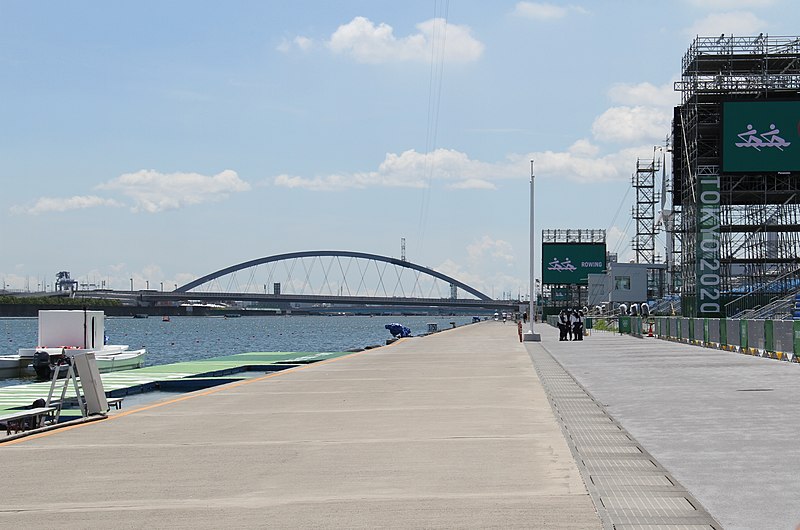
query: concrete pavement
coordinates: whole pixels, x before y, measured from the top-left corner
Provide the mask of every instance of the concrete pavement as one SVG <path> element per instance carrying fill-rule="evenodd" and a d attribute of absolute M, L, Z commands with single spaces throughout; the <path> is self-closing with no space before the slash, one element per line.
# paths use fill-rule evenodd
<path fill-rule="evenodd" d="M 602 528 L 601 521 L 525 346 L 518 342 L 514 324 L 486 322 L 351 355 L 126 411 L 109 419 L 0 445 L 0 461 L 5 487 L 0 499 L 0 525 L 36 528 L 160 527 L 181 528 L 254 527 L 303 528 Z"/>
<path fill-rule="evenodd" d="M 542 326 L 545 348 L 632 438 L 690 492 L 725 529 L 795 529 L 800 523 L 800 504 L 796 501 L 800 483 L 800 409 L 796 405 L 800 382 L 800 364 L 786 362 L 649 338 L 642 339 L 597 331 L 582 342 L 559 342 L 554 328 Z"/>

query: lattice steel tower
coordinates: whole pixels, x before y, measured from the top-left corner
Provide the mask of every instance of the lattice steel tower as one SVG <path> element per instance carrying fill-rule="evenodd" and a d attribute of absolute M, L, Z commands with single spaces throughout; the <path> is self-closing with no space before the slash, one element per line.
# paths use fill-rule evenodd
<path fill-rule="evenodd" d="M 650 160 L 637 159 L 636 171 L 632 178 L 632 185 L 636 192 L 636 202 L 632 210 L 632 215 L 636 225 L 636 235 L 632 243 L 636 263 L 652 264 L 656 262 L 655 243 L 656 229 L 655 218 L 656 206 L 658 199 L 655 186 L 656 176 L 661 167 L 661 161 L 654 158 Z"/>

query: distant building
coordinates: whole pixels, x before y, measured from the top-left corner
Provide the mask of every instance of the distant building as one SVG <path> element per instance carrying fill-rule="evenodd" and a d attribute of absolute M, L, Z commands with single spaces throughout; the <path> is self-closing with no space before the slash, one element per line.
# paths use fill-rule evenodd
<path fill-rule="evenodd" d="M 659 271 L 666 269 L 666 264 L 654 264 L 620 263 L 609 263 L 605 272 L 601 274 L 589 274 L 588 279 L 588 301 L 589 307 L 598 306 L 608 302 L 613 306 L 623 303 L 642 303 L 648 301 L 648 271 L 652 270 Z"/>

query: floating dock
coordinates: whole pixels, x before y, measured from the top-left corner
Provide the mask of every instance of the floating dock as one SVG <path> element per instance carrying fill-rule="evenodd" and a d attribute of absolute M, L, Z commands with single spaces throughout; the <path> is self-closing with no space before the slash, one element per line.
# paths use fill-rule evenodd
<path fill-rule="evenodd" d="M 138 395 L 155 391 L 186 392 L 232 382 L 250 377 L 254 374 L 271 372 L 340 356 L 346 353 L 290 352 L 252 352 L 183 362 L 101 374 L 104 389 L 108 397 L 112 398 Z M 28 383 L 5 387 L 0 387 L 0 414 L 28 407 L 38 398 L 46 399 L 51 387 L 51 381 Z M 67 390 L 67 398 L 74 398 L 74 391 L 70 386 Z M 56 399 L 60 397 L 61 385 L 58 383 Z M 67 418 L 73 417 L 66 409 L 63 414 Z"/>

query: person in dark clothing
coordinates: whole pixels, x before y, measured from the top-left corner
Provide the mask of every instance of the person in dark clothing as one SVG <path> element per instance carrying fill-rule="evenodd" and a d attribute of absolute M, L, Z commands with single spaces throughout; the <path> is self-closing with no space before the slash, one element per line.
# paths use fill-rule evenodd
<path fill-rule="evenodd" d="M 582 311 L 576 310 L 573 313 L 573 324 L 572 322 L 573 330 L 573 334 L 574 340 L 583 340 L 583 315 Z"/>
<path fill-rule="evenodd" d="M 577 340 L 577 336 L 575 332 L 575 327 L 577 320 L 577 314 L 576 310 L 569 310 L 568 313 L 569 329 L 568 333 L 570 340 Z"/>
<path fill-rule="evenodd" d="M 562 309 L 559 314 L 558 317 L 559 339 L 561 341 L 567 341 L 567 336 L 569 324 L 569 320 L 567 316 L 566 311 Z"/>

